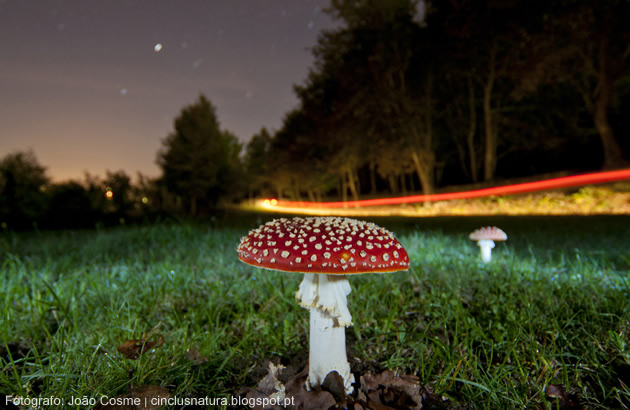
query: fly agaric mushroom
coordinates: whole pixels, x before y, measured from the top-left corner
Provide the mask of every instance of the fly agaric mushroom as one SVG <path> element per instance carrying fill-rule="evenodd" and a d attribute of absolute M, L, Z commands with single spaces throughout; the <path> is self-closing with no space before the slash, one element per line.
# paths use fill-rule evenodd
<path fill-rule="evenodd" d="M 485 263 L 491 261 L 491 251 L 495 246 L 494 241 L 503 241 L 507 240 L 507 234 L 499 228 L 487 226 L 489 227 L 480 228 L 472 232 L 468 237 L 472 240 L 477 241 L 477 245 L 480 247 L 482 259 Z"/>
<path fill-rule="evenodd" d="M 309 374 L 306 384 L 307 390 L 321 385 L 330 372 L 337 371 L 344 381 L 344 387 L 347 394 L 352 393 L 354 379 L 347 360 L 345 342 L 345 326 L 352 326 L 352 318 L 347 306 L 347 297 L 351 289 L 346 275 L 377 272 L 381 273 L 407 270 L 409 266 L 409 255 L 392 233 L 372 223 L 339 217 L 298 217 L 291 219 L 280 218 L 267 223 L 243 237 L 237 249 L 240 260 L 253 266 L 280 271 L 305 273 L 296 295 L 301 306 L 310 310 Z"/>

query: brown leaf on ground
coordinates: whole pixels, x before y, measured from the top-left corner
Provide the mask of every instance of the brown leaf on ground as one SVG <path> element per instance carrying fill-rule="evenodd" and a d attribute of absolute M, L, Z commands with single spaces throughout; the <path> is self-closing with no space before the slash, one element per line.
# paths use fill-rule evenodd
<path fill-rule="evenodd" d="M 268 364 L 268 373 L 258 384 L 256 388 L 243 388 L 237 391 L 237 395 L 246 395 L 247 400 L 269 398 L 275 398 L 282 401 L 286 395 L 286 390 L 285 386 L 278 378 L 280 374 L 285 368 L 282 364 L 275 365 L 271 360 Z M 280 409 L 282 407 L 274 406 L 272 407 L 267 407 L 267 409 Z M 261 409 L 264 407 L 256 406 L 252 409 Z"/>
<path fill-rule="evenodd" d="M 346 396 L 345 388 L 343 379 L 337 371 L 334 371 L 327 374 L 321 386 L 322 390 L 326 391 L 332 394 L 337 403 L 341 403 L 345 400 Z"/>
<path fill-rule="evenodd" d="M 122 354 L 128 359 L 134 360 L 144 353 L 154 348 L 159 347 L 164 344 L 165 340 L 162 335 L 158 335 L 156 339 L 152 341 L 147 340 L 147 338 L 127 340 L 117 347 L 117 350 Z"/>
<path fill-rule="evenodd" d="M 568 394 L 565 389 L 563 385 L 549 384 L 545 390 L 545 392 L 547 399 L 555 404 L 557 402 L 558 407 L 561 409 L 585 409 L 580 403 L 577 395 L 573 394 Z"/>
<path fill-rule="evenodd" d="M 268 373 L 261 381 L 258 385 L 257 389 L 264 393 L 271 395 L 282 393 L 283 394 L 285 390 L 285 386 L 278 378 L 279 374 L 285 367 L 280 364 L 276 365 L 269 361 L 268 368 Z"/>
<path fill-rule="evenodd" d="M 331 372 L 325 379 L 321 387 L 306 392 L 305 385 L 308 375 L 308 368 L 297 374 L 288 373 L 282 365 L 276 365 L 270 362 L 267 375 L 259 382 L 256 388 L 243 388 L 238 391 L 237 395 L 246 395 L 248 400 L 278 397 L 292 398 L 293 402 L 287 409 L 333 409 L 378 410 L 413 409 L 430 408 L 446 408 L 447 404 L 442 397 L 435 394 L 430 386 L 421 386 L 418 377 L 413 375 L 403 375 L 397 376 L 392 372 L 388 370 L 378 374 L 368 372 L 359 377 L 359 383 L 355 383 L 355 392 L 351 396 L 346 395 L 343 386 L 343 381 L 337 372 Z M 269 407 L 269 409 L 283 409 L 283 407 Z"/>
<path fill-rule="evenodd" d="M 200 353 L 196 347 L 192 347 L 185 352 L 186 357 L 195 365 L 199 365 L 207 362 L 208 360 L 207 358 Z"/>
<path fill-rule="evenodd" d="M 308 376 L 308 368 L 291 378 L 285 384 L 279 380 L 284 378 L 282 373 L 285 371 L 285 367 L 279 364 L 277 366 L 269 361 L 267 375 L 259 382 L 256 388 L 242 388 L 236 393 L 239 395 L 246 395 L 246 399 L 278 398 L 282 401 L 285 397 L 293 398 L 293 405 L 286 408 L 293 409 L 328 409 L 336 405 L 337 403 L 332 393 L 319 389 L 315 389 L 311 391 L 306 391 L 304 385 Z M 264 409 L 284 409 L 278 405 L 273 407 L 267 407 Z M 254 407 L 254 409 L 262 409 L 262 407 Z"/>
<path fill-rule="evenodd" d="M 296 377 L 290 380 L 286 384 L 286 396 L 294 398 L 294 404 L 296 409 L 328 409 L 336 405 L 338 403 L 330 392 L 322 390 L 321 388 L 308 391 L 304 388 L 305 383 L 308 376 L 308 367 L 303 372 L 299 373 Z"/>
<path fill-rule="evenodd" d="M 108 404 L 98 404 L 93 410 L 156 410 L 164 406 L 170 397 L 170 393 L 168 389 L 161 386 L 148 385 L 135 388 L 132 388 L 131 392 L 108 399 Z"/>
<path fill-rule="evenodd" d="M 367 397 L 370 404 L 374 403 L 396 408 L 419 409 L 422 407 L 422 396 L 418 377 L 411 375 L 396 376 L 393 372 L 387 370 L 379 374 L 366 373 L 360 378 L 361 386 L 361 390 Z"/>

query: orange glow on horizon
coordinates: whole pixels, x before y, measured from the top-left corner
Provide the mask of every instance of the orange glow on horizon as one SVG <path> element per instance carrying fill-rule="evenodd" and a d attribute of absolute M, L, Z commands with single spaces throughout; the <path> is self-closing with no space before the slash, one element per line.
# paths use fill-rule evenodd
<path fill-rule="evenodd" d="M 312 208 L 328 208 L 361 207 L 404 204 L 450 200 L 509 195 L 569 187 L 574 186 L 596 184 L 630 179 L 630 169 L 623 170 L 609 171 L 555 178 L 539 181 L 524 183 L 467 191 L 426 195 L 416 195 L 403 197 L 383 198 L 342 202 L 344 201 L 327 202 L 290 201 L 271 199 L 264 199 L 265 207 Z"/>

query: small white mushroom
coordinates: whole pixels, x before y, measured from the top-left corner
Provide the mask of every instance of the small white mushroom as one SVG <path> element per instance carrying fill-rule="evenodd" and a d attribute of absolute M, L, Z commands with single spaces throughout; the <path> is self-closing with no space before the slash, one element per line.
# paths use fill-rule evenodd
<path fill-rule="evenodd" d="M 495 245 L 494 241 L 503 241 L 507 240 L 507 234 L 499 228 L 487 226 L 489 227 L 480 228 L 472 232 L 468 237 L 472 240 L 477 241 L 477 245 L 480 247 L 482 259 L 485 262 L 491 262 L 491 252 Z"/>

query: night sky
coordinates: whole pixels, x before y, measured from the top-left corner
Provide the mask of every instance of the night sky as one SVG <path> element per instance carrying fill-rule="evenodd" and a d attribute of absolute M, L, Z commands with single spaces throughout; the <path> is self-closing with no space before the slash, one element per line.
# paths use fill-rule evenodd
<path fill-rule="evenodd" d="M 244 143 L 263 126 L 278 130 L 286 113 L 298 104 L 291 87 L 303 81 L 313 60 L 311 51 L 321 30 L 334 27 L 335 23 L 323 12 L 328 0 L 200 0 L 172 1 L 142 0 L 89 1 L 81 0 L 38 1 L 32 0 L 0 0 L 0 158 L 14 151 L 32 149 L 52 180 L 83 179 L 84 172 L 103 176 L 107 169 L 114 171 L 122 169 L 132 176 L 138 171 L 150 176 L 160 175 L 154 159 L 163 139 L 173 130 L 173 121 L 183 107 L 194 102 L 202 92 L 216 107 L 221 127 L 235 133 Z"/>

